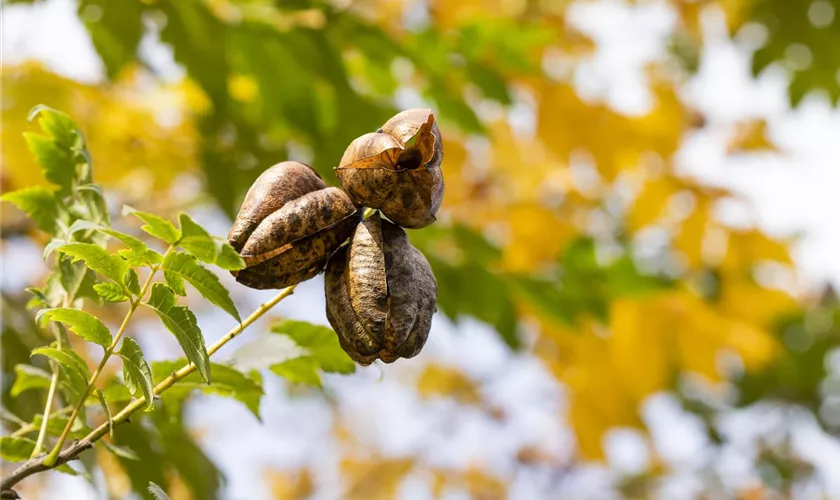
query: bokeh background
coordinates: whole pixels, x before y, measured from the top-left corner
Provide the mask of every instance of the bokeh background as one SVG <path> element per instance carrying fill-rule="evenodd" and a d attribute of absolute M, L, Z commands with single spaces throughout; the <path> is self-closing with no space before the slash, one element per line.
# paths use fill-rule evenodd
<path fill-rule="evenodd" d="M 197 393 L 179 411 L 155 412 L 120 428 L 117 438 L 141 456 L 139 463 L 98 451 L 85 456 L 93 480 L 50 473 L 27 479 L 18 491 L 26 498 L 141 498 L 149 480 L 162 484 L 173 499 L 385 499 L 840 498 L 840 310 L 832 285 L 840 285 L 840 0 L 291 0 L 51 0 L 2 3 L 2 191 L 45 183 L 22 138 L 29 109 L 40 103 L 65 111 L 80 123 L 115 215 L 124 204 L 172 217 L 184 209 L 218 235 L 225 235 L 247 188 L 263 169 L 287 158 L 309 163 L 334 184 L 333 170 L 350 140 L 377 127 L 400 108 L 431 107 L 444 134 L 446 193 L 438 224 L 409 234 L 432 263 L 439 285 L 439 306 L 428 344 L 417 358 L 359 369 L 351 376 L 326 375 L 322 389 L 292 384 L 266 370 L 260 420 L 238 401 Z M 12 206 L 2 206 L 3 409 L 26 418 L 43 406 L 42 394 L 10 399 L 13 369 L 38 341 L 23 290 L 47 274 L 40 250 L 45 238 Z M 271 315 L 326 324 L 321 277 L 305 283 Z M 178 357 L 178 343 L 151 318 L 141 317 L 129 331 L 152 361 Z M 254 326 L 219 356 L 241 367 L 261 366 L 244 346 L 266 335 L 269 319 Z M 189 296 L 209 343 L 234 326 L 232 319 Z M 273 294 L 244 288 L 221 276 L 245 314 Z M 114 215 L 117 228 L 137 230 Z"/>

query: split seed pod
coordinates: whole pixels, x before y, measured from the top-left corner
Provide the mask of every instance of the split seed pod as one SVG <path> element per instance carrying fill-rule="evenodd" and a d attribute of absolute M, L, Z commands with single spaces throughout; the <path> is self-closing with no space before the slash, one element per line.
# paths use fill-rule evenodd
<path fill-rule="evenodd" d="M 378 358 L 389 364 L 399 358 L 411 358 L 420 352 L 428 336 L 433 315 L 436 311 L 437 285 L 428 262 L 421 252 L 411 245 L 404 230 L 375 214 L 359 224 L 349 245 L 336 252 L 330 259 L 325 273 L 326 309 L 328 320 L 338 334 L 340 345 L 351 358 L 363 365 L 368 365 Z"/>
<path fill-rule="evenodd" d="M 255 289 L 284 288 L 311 278 L 323 270 L 328 258 L 351 234 L 361 218 L 361 212 L 344 192 L 337 188 L 327 186 L 314 170 L 300 163 L 289 161 L 277 164 L 262 173 L 249 190 L 228 236 L 228 242 L 242 255 L 247 268 L 232 273 L 240 283 Z"/>
<path fill-rule="evenodd" d="M 366 134 L 354 140 L 347 148 L 336 171 L 341 184 L 356 204 L 381 210 L 389 219 L 405 228 L 421 228 L 433 223 L 443 197 L 444 184 L 441 166 L 443 155 L 441 135 L 432 112 L 426 109 L 413 109 L 399 113 L 392 118 L 375 133 Z"/>

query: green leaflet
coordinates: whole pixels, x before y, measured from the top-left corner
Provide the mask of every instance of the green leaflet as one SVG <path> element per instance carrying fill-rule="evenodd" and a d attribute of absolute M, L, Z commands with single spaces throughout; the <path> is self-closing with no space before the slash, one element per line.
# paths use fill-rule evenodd
<path fill-rule="evenodd" d="M 213 375 L 213 383 L 209 385 L 201 383 L 201 378 L 197 373 L 193 373 L 176 382 L 164 395 L 164 399 L 175 400 L 179 401 L 185 398 L 194 390 L 198 390 L 205 394 L 213 394 L 236 399 L 242 403 L 259 419 L 259 407 L 261 398 L 263 394 L 262 382 L 257 371 L 248 376 L 230 366 L 214 363 L 210 363 Z M 155 382 L 160 382 L 172 373 L 186 365 L 187 361 L 183 359 L 169 361 L 162 361 L 151 363 Z"/>
<path fill-rule="evenodd" d="M 139 218 L 146 223 L 140 228 L 150 235 L 160 239 L 169 244 L 173 244 L 177 243 L 181 236 L 181 232 L 170 222 L 163 218 L 153 214 L 136 210 L 128 206 L 124 206 L 123 211 L 123 215 L 132 214 Z"/>
<path fill-rule="evenodd" d="M 199 260 L 206 263 L 212 264 L 216 262 L 217 254 L 217 247 L 216 243 L 210 234 L 202 227 L 193 220 L 188 214 L 181 212 L 179 215 L 179 221 L 181 228 L 181 238 L 178 243 L 184 250 L 193 255 Z"/>
<path fill-rule="evenodd" d="M 77 309 L 63 308 L 41 310 L 36 317 L 36 321 L 40 321 L 46 319 L 66 324 L 72 332 L 78 335 L 88 341 L 93 342 L 106 348 L 112 343 L 112 335 L 102 322 L 97 318 L 88 313 Z"/>
<path fill-rule="evenodd" d="M 121 302 L 129 300 L 130 297 L 125 293 L 125 288 L 116 283 L 112 282 L 97 283 L 93 287 L 97 294 L 104 300 L 108 302 Z"/>
<path fill-rule="evenodd" d="M 73 257 L 74 261 L 84 260 L 89 268 L 118 283 L 123 283 L 126 275 L 129 269 L 129 264 L 124 260 L 118 256 L 110 254 L 104 249 L 97 245 L 86 243 L 68 243 L 57 247 L 57 250 L 66 255 Z"/>
<path fill-rule="evenodd" d="M 10 394 L 14 399 L 23 392 L 32 389 L 48 389 L 50 384 L 51 374 L 35 366 L 24 364 L 19 364 L 14 367 L 15 375 L 15 381 L 10 390 Z"/>
<path fill-rule="evenodd" d="M 189 360 L 195 364 L 204 381 L 210 384 L 210 363 L 203 337 L 197 323 L 195 316 L 187 307 L 176 304 L 175 296 L 171 289 L 160 283 L 155 283 L 152 288 L 151 296 L 145 304 L 156 312 L 164 324 L 175 336 Z"/>
<path fill-rule="evenodd" d="M 60 200 L 53 191 L 43 187 L 30 187 L 3 194 L 0 200 L 12 203 L 25 213 L 36 225 L 40 230 L 52 235 L 57 234 L 59 226 L 58 222 L 65 210 Z"/>
<path fill-rule="evenodd" d="M 123 361 L 123 374 L 126 384 L 134 395 L 141 393 L 145 399 L 146 403 L 145 411 L 151 411 L 154 406 L 154 396 L 151 372 L 150 368 L 143 356 L 142 351 L 136 341 L 129 337 L 123 339 L 119 352 L 119 354 Z"/>
<path fill-rule="evenodd" d="M 228 292 L 221 283 L 216 275 L 202 266 L 195 257 L 183 252 L 171 252 L 166 257 L 163 264 L 168 283 L 171 275 L 177 276 L 177 281 L 184 280 L 190 283 L 203 297 L 229 314 L 237 320 L 241 322 L 237 309 Z M 173 291 L 178 292 L 179 290 L 173 287 Z"/>

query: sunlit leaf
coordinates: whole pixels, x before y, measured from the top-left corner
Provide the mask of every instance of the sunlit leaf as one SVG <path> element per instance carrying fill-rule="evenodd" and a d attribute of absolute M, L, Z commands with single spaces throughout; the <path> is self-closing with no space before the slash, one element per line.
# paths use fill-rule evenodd
<path fill-rule="evenodd" d="M 126 274 L 125 279 L 125 284 L 128 289 L 129 290 L 136 295 L 139 295 L 141 291 L 141 287 L 139 281 L 139 277 L 137 273 L 134 269 L 129 268 Z"/>
<path fill-rule="evenodd" d="M 170 500 L 169 496 L 166 494 L 162 488 L 153 482 L 149 482 L 148 489 L 149 494 L 156 500 Z"/>
<path fill-rule="evenodd" d="M 121 302 L 129 300 L 130 297 L 126 294 L 123 286 L 113 282 L 107 282 L 103 283 L 94 284 L 94 289 L 98 295 L 108 302 Z"/>
<path fill-rule="evenodd" d="M 217 246 L 212 236 L 203 228 L 199 225 L 187 214 L 183 212 L 179 214 L 179 219 L 182 236 L 178 243 L 182 248 L 202 262 L 212 264 L 216 262 L 217 254 Z"/>
<path fill-rule="evenodd" d="M 51 375 L 47 372 L 31 365 L 23 364 L 19 364 L 14 367 L 15 375 L 15 380 L 10 390 L 10 395 L 15 398 L 23 392 L 32 389 L 48 389 L 50 383 Z"/>
<path fill-rule="evenodd" d="M 187 280 L 203 297 L 229 314 L 237 320 L 241 321 L 237 309 L 228 292 L 221 283 L 216 275 L 202 266 L 194 256 L 181 252 L 170 252 L 163 261 L 163 268 L 167 276 L 174 275 L 180 280 Z"/>
<path fill-rule="evenodd" d="M 180 239 L 181 235 L 180 231 L 169 221 L 156 215 L 146 212 L 138 211 L 126 205 L 123 209 L 123 215 L 132 214 L 139 218 L 146 223 L 140 228 L 150 235 L 160 239 L 169 244 L 174 244 Z"/>
<path fill-rule="evenodd" d="M 57 247 L 58 251 L 71 257 L 76 261 L 83 260 L 89 268 L 118 283 L 122 283 L 129 268 L 128 263 L 118 256 L 109 254 L 106 250 L 97 245 L 86 243 L 68 243 Z"/>
<path fill-rule="evenodd" d="M 69 192 L 72 186 L 75 176 L 76 163 L 67 151 L 63 149 L 53 141 L 45 136 L 33 133 L 25 133 L 24 135 L 30 150 L 35 157 L 37 162 L 42 169 L 47 180 L 60 187 L 59 193 L 64 194 Z"/>
<path fill-rule="evenodd" d="M 210 366 L 209 359 L 202 334 L 197 324 L 195 316 L 187 307 L 176 304 L 175 296 L 171 289 L 160 283 L 155 283 L 152 287 L 151 296 L 145 304 L 156 312 L 164 324 L 175 336 L 188 359 L 195 364 L 204 382 L 210 384 Z"/>
<path fill-rule="evenodd" d="M 35 441 L 25 438 L 17 438 L 8 436 L 4 436 L 0 438 L 0 457 L 7 461 L 14 462 L 19 462 L 28 460 L 36 445 Z"/>
<path fill-rule="evenodd" d="M 112 335 L 102 322 L 94 316 L 81 310 L 65 308 L 54 308 L 40 311 L 36 317 L 36 321 L 44 319 L 63 323 L 67 325 L 71 331 L 88 341 L 93 342 L 107 348 L 112 343 Z"/>
<path fill-rule="evenodd" d="M 315 362 L 316 366 L 326 372 L 346 374 L 355 372 L 355 364 L 340 347 L 337 336 L 333 330 L 327 327 L 318 325 L 303 321 L 288 320 L 271 327 L 271 332 L 290 337 L 297 345 L 306 350 Z"/>
<path fill-rule="evenodd" d="M 292 382 L 321 387 L 321 378 L 318 372 L 318 362 L 310 355 L 291 359 L 273 365 L 269 368 L 272 372 Z"/>
<path fill-rule="evenodd" d="M 119 354 L 123 361 L 123 374 L 125 382 L 135 396 L 142 395 L 145 399 L 146 404 L 145 411 L 151 411 L 154 407 L 154 396 L 151 369 L 143 356 L 142 351 L 136 341 L 129 337 L 123 339 L 119 352 Z"/>
<path fill-rule="evenodd" d="M 213 377 L 213 383 L 209 385 L 202 383 L 201 379 L 198 374 L 194 372 L 175 383 L 171 389 L 166 392 L 165 398 L 181 399 L 186 397 L 194 390 L 198 390 L 205 394 L 214 394 L 235 399 L 241 402 L 259 419 L 259 406 L 263 391 L 259 374 L 248 376 L 230 366 L 214 363 L 210 364 Z M 188 363 L 185 359 L 153 362 L 152 367 L 155 381 L 159 382 Z"/>
<path fill-rule="evenodd" d="M 239 270 L 245 268 L 245 262 L 232 246 L 226 242 L 222 242 L 219 246 L 219 250 L 215 264 L 221 268 L 227 270 Z"/>
<path fill-rule="evenodd" d="M 46 233 L 54 235 L 58 230 L 58 222 L 63 209 L 59 200 L 56 196 L 54 192 L 43 187 L 30 187 L 3 194 L 0 200 L 10 202 L 26 213 L 29 218 L 33 220 L 38 228 Z"/>

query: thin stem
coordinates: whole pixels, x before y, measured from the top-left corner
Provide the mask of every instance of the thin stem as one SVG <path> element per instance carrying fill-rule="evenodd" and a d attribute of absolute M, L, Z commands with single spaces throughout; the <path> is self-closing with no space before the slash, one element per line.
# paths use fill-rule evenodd
<path fill-rule="evenodd" d="M 58 384 L 60 373 L 60 369 L 58 363 L 51 360 L 50 365 L 52 369 L 52 374 L 51 378 L 44 410 L 42 414 L 43 418 L 37 439 L 36 444 L 30 457 L 35 457 L 43 451 L 52 405 Z M 57 349 L 62 350 L 62 336 L 63 331 L 59 331 L 55 336 L 57 341 Z M 68 294 L 63 301 L 62 307 L 67 307 L 72 301 L 72 296 Z M 53 331 L 59 330 L 63 330 L 63 326 L 54 323 Z"/>
<path fill-rule="evenodd" d="M 44 460 L 45 465 L 50 466 L 54 464 L 71 430 L 73 424 L 98 378 L 127 328 L 129 322 L 152 283 L 154 276 L 161 266 L 155 266 L 151 270 L 147 279 L 140 291 L 140 292 L 130 304 L 129 309 L 112 342 L 106 349 L 104 354 L 99 364 L 93 373 L 79 401 L 76 405 L 56 444 Z M 172 250 L 170 248 L 167 253 Z"/>
<path fill-rule="evenodd" d="M 22 480 L 34 474 L 51 469 L 74 459 L 82 452 L 92 447 L 95 442 L 109 432 L 109 423 L 105 422 L 91 432 L 86 436 L 58 454 L 51 463 L 46 462 L 49 457 L 31 459 L 0 480 L 0 493 L 6 492 Z M 252 324 L 264 315 L 278 303 L 293 293 L 296 285 L 282 290 L 273 298 L 259 307 L 238 326 L 226 334 L 208 349 L 208 354 L 213 354 L 241 333 L 244 329 Z M 161 394 L 177 382 L 197 370 L 194 364 L 190 363 L 176 371 L 156 385 L 153 392 L 155 396 Z M 145 398 L 139 398 L 132 401 L 111 420 L 113 426 L 127 421 L 130 416 L 145 406 Z"/>

